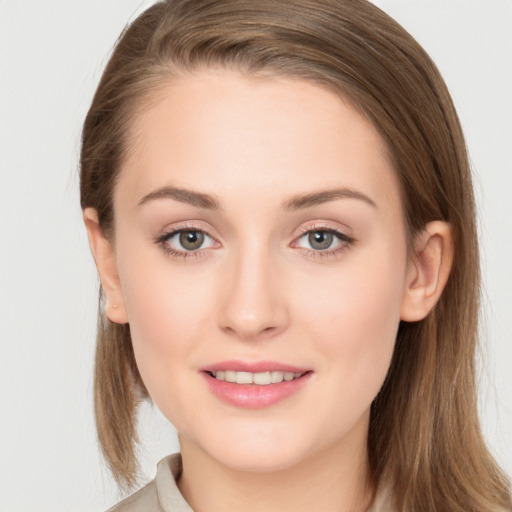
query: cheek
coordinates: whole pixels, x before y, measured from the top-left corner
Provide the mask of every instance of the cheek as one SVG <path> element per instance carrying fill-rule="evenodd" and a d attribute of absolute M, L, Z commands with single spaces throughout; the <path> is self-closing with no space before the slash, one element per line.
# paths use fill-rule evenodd
<path fill-rule="evenodd" d="M 384 249 L 362 251 L 352 260 L 347 259 L 347 264 L 331 274 L 324 282 L 324 293 L 318 293 L 310 297 L 307 305 L 303 304 L 301 315 L 304 320 L 304 328 L 315 329 L 310 335 L 328 356 L 328 363 L 333 368 L 337 366 L 335 373 L 354 391 L 354 396 L 367 386 L 370 395 L 377 393 L 387 373 L 393 352 L 400 319 L 400 310 L 405 272 L 405 250 L 399 251 L 390 247 Z"/>
<path fill-rule="evenodd" d="M 213 304 L 209 282 L 202 276 L 191 276 L 187 273 L 175 271 L 169 261 L 160 256 L 152 257 L 134 254 L 132 258 L 123 262 L 120 275 L 135 356 L 140 373 L 154 401 L 159 403 L 161 394 L 181 386 L 179 380 L 181 373 L 175 370 L 186 370 L 187 355 L 201 339 L 201 332 L 207 318 L 211 316 L 211 304 Z M 161 389 L 164 382 L 166 389 Z"/>

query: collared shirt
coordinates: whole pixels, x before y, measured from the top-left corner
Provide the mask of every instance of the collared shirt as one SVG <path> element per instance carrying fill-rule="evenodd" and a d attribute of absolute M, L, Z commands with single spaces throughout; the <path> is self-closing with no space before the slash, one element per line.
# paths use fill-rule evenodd
<path fill-rule="evenodd" d="M 182 464 L 181 455 L 178 453 L 167 457 L 161 460 L 157 467 L 157 473 L 155 479 L 139 490 L 110 509 L 108 512 L 194 512 L 181 493 L 177 485 L 177 481 L 181 475 L 182 471 Z M 389 492 L 385 489 L 379 489 L 374 502 L 367 512 L 394 512 L 390 505 L 391 499 Z"/>

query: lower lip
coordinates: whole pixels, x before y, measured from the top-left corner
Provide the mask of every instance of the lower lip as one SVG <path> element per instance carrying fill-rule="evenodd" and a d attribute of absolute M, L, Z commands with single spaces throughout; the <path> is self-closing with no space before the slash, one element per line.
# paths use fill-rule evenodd
<path fill-rule="evenodd" d="M 250 409 L 258 409 L 268 407 L 284 400 L 300 391 L 309 380 L 311 373 L 309 372 L 299 378 L 289 381 L 284 381 L 280 383 L 266 385 L 244 384 L 239 384 L 222 381 L 216 379 L 207 373 L 203 373 L 209 387 L 215 396 L 227 403 L 234 406 Z"/>

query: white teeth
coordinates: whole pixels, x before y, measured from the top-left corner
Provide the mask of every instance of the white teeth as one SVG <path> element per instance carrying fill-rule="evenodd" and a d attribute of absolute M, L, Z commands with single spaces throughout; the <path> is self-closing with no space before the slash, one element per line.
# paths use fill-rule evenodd
<path fill-rule="evenodd" d="M 278 371 L 274 371 L 272 372 L 271 373 L 271 382 L 274 383 L 279 383 L 283 381 L 284 379 L 284 372 Z"/>
<path fill-rule="evenodd" d="M 217 380 L 240 384 L 246 384 L 267 385 L 279 383 L 286 381 L 290 381 L 299 378 L 304 374 L 298 373 L 277 371 L 253 373 L 247 372 L 240 372 L 229 370 L 223 371 L 222 369 L 211 373 Z"/>
<path fill-rule="evenodd" d="M 259 385 L 267 385 L 271 384 L 271 377 L 270 372 L 263 372 L 261 373 L 255 373 L 253 376 L 253 383 Z"/>
<path fill-rule="evenodd" d="M 253 376 L 251 373 L 245 372 L 236 372 L 236 382 L 239 384 L 252 384 L 253 382 Z"/>
<path fill-rule="evenodd" d="M 236 372 L 234 371 L 225 371 L 225 380 L 228 382 L 236 382 Z"/>

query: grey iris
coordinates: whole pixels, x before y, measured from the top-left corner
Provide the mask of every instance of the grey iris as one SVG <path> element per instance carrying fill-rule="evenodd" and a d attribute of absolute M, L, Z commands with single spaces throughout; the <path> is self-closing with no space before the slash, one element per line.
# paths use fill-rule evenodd
<path fill-rule="evenodd" d="M 323 231 L 317 231 L 309 233 L 308 240 L 311 247 L 316 250 L 323 250 L 327 249 L 332 245 L 333 241 L 333 234 L 329 232 Z"/>
<path fill-rule="evenodd" d="M 200 248 L 204 241 L 204 234 L 198 231 L 184 231 L 180 233 L 179 240 L 182 247 L 187 250 L 192 251 Z"/>

